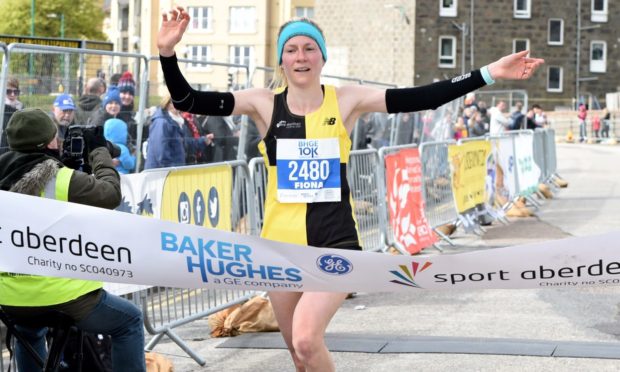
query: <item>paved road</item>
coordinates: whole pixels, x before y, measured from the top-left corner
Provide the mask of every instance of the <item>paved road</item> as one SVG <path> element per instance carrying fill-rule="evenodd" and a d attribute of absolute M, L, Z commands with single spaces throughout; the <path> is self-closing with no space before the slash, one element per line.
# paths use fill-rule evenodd
<path fill-rule="evenodd" d="M 479 338 L 491 348 L 498 340 L 509 339 L 532 345 L 537 341 L 605 343 L 616 343 L 620 335 L 618 287 L 607 288 L 452 291 L 441 292 L 419 291 L 409 293 L 360 293 L 355 299 L 347 300 L 332 322 L 328 331 L 332 339 L 343 337 L 360 342 L 380 337 L 396 339 L 418 336 L 426 337 L 435 336 L 449 348 L 450 341 Z M 558 144 L 558 171 L 569 183 L 569 187 L 558 192 L 555 198 L 544 202 L 536 217 L 514 220 L 508 225 L 492 226 L 481 239 L 458 232 L 454 239 L 460 247 L 447 249 L 447 253 L 477 249 L 493 249 L 497 247 L 608 232 L 620 228 L 620 177 L 617 169 L 620 165 L 620 148 L 598 145 L 574 145 Z M 444 371 L 448 370 L 465 371 L 620 371 L 620 359 L 491 355 L 446 353 L 401 353 L 397 354 L 334 352 L 337 371 L 388 371 L 401 370 Z M 163 340 L 154 350 L 169 355 L 178 371 L 293 371 L 287 351 L 280 349 L 228 349 L 216 348 L 227 339 L 210 339 L 205 319 L 177 329 L 179 334 L 207 363 L 205 367 L 200 367 L 169 340 Z"/>

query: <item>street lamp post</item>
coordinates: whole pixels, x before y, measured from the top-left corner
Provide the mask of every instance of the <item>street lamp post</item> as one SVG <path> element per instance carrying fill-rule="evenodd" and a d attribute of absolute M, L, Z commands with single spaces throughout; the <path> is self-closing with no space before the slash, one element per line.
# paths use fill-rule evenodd
<path fill-rule="evenodd" d="M 35 0 L 31 0 L 31 19 L 30 36 L 34 38 L 35 32 Z M 32 76 L 34 69 L 34 63 L 32 51 L 29 55 L 29 75 Z"/>
<path fill-rule="evenodd" d="M 69 65 L 68 55 L 65 53 L 63 58 L 60 62 L 60 68 L 61 74 L 64 74 L 64 81 L 60 84 L 64 87 L 61 89 L 59 88 L 59 93 L 62 93 L 67 86 L 68 80 L 69 71 L 65 70 L 65 66 L 68 67 Z M 60 18 L 60 35 L 61 39 L 65 39 L 65 17 L 64 13 L 50 13 L 46 15 L 49 18 L 55 18 L 53 19 Z M 67 63 L 63 60 L 67 59 Z"/>
<path fill-rule="evenodd" d="M 65 35 L 65 18 L 64 13 L 56 14 L 58 13 L 51 13 L 47 14 L 48 19 L 49 18 L 60 18 L 60 37 L 64 39 Z"/>

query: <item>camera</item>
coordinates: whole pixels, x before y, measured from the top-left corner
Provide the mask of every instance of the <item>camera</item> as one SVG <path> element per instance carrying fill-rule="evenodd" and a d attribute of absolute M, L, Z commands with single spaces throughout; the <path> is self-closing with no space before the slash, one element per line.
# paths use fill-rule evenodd
<path fill-rule="evenodd" d="M 89 156 L 91 150 L 88 146 L 85 136 L 95 137 L 96 136 L 103 136 L 103 128 L 90 125 L 82 125 L 76 124 L 68 127 L 62 147 L 62 151 L 61 158 L 66 165 L 72 168 L 81 170 L 90 173 L 91 168 L 88 162 Z M 121 152 L 119 147 L 106 140 L 106 146 L 112 158 L 119 157 Z"/>

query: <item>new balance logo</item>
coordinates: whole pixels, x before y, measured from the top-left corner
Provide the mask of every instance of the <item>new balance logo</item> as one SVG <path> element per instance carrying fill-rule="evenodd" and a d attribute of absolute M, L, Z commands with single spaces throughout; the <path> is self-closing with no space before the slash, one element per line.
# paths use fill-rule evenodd
<path fill-rule="evenodd" d="M 279 128 L 283 126 L 286 126 L 287 122 L 286 124 L 286 121 L 282 120 L 284 121 L 280 121 L 276 124 L 276 128 Z"/>
<path fill-rule="evenodd" d="M 336 118 L 334 117 L 328 117 L 330 118 L 326 118 L 323 124 L 324 125 L 335 125 L 336 123 Z"/>

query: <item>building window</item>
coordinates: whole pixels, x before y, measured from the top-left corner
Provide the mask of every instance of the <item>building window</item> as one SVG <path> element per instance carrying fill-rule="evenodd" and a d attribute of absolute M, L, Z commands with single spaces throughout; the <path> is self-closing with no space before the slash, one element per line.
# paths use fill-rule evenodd
<path fill-rule="evenodd" d="M 455 17 L 457 16 L 457 12 L 458 0 L 440 0 L 439 3 L 440 4 L 440 8 L 439 15 L 442 17 Z"/>
<path fill-rule="evenodd" d="M 514 0 L 514 18 L 527 18 L 527 19 L 531 18 L 531 0 Z"/>
<path fill-rule="evenodd" d="M 121 8 L 121 30 L 119 31 L 128 31 L 129 21 L 129 7 L 127 6 L 125 6 Z"/>
<path fill-rule="evenodd" d="M 608 0 L 591 0 L 591 22 L 608 22 Z"/>
<path fill-rule="evenodd" d="M 439 67 L 446 68 L 454 68 L 456 65 L 456 37 L 452 36 L 439 36 Z"/>
<path fill-rule="evenodd" d="M 128 37 L 122 37 L 121 40 L 121 51 L 124 52 L 128 52 L 129 50 L 129 41 Z"/>
<path fill-rule="evenodd" d="M 256 32 L 256 7 L 230 7 L 230 33 L 251 33 Z"/>
<path fill-rule="evenodd" d="M 590 72 L 605 73 L 606 71 L 606 60 L 607 56 L 606 49 L 606 41 L 591 41 L 590 46 Z"/>
<path fill-rule="evenodd" d="M 563 45 L 563 38 L 564 24 L 563 19 L 549 19 L 548 26 L 548 45 Z"/>
<path fill-rule="evenodd" d="M 555 66 L 549 66 L 547 72 L 547 92 L 563 92 L 563 68 Z"/>
<path fill-rule="evenodd" d="M 311 19 L 314 18 L 314 8 L 312 7 L 296 7 L 295 10 L 295 16 L 298 17 L 303 18 L 307 18 Z"/>
<path fill-rule="evenodd" d="M 513 53 L 516 53 L 525 50 L 529 50 L 529 39 L 513 39 Z"/>
<path fill-rule="evenodd" d="M 212 31 L 212 7 L 188 7 L 188 13 L 190 16 L 191 22 L 189 25 L 189 30 Z"/>
<path fill-rule="evenodd" d="M 211 57 L 211 47 L 207 45 L 187 45 L 187 59 L 199 61 L 210 61 Z M 208 69 L 208 65 L 201 63 L 195 62 L 186 64 L 186 68 L 190 68 L 195 70 L 200 69 Z"/>
<path fill-rule="evenodd" d="M 236 45 L 234 46 L 230 46 L 230 63 L 244 65 L 249 66 L 253 61 L 253 48 L 250 46 L 240 46 Z"/>

